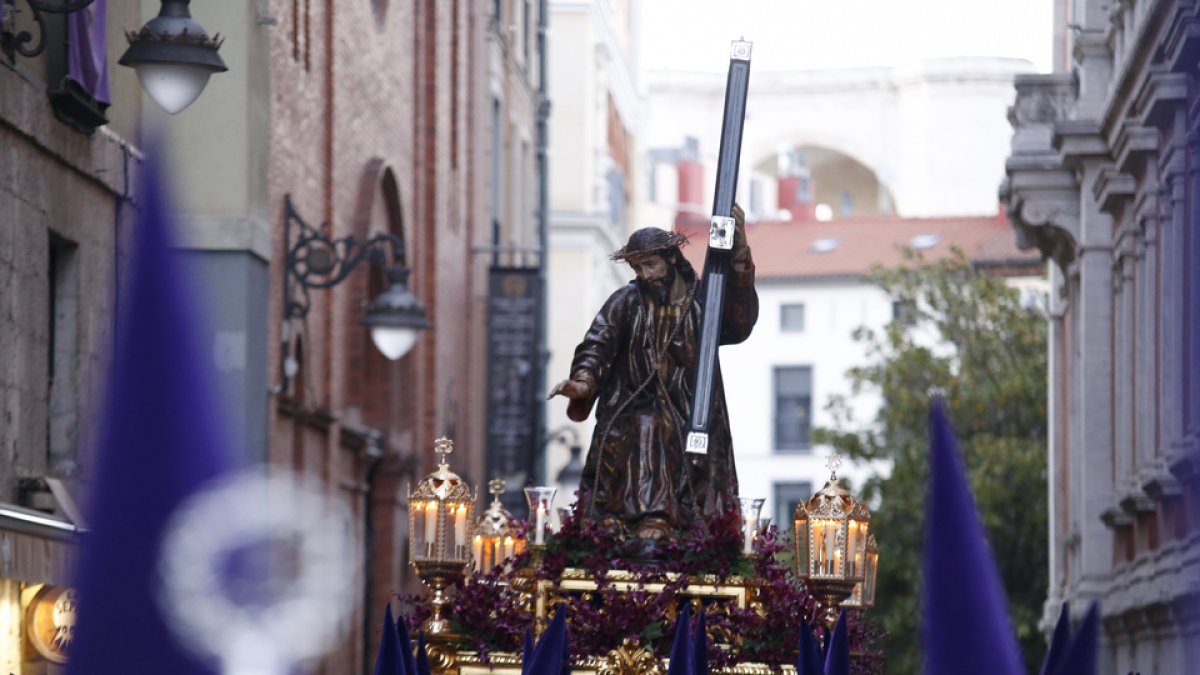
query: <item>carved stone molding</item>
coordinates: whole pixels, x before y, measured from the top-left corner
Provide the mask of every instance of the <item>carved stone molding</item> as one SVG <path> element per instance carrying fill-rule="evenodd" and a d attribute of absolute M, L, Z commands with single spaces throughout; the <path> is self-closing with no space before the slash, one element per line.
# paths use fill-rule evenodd
<path fill-rule="evenodd" d="M 1136 98 L 1136 108 L 1142 111 L 1142 123 L 1164 132 L 1173 122 L 1176 109 L 1186 105 L 1188 93 L 1188 74 L 1171 72 L 1163 64 L 1150 65 L 1148 76 L 1144 80 Z"/>
<path fill-rule="evenodd" d="M 1071 74 L 1018 74 L 1014 81 L 1017 97 L 1015 103 L 1008 109 L 1008 118 L 1014 129 L 1037 125 L 1049 125 L 1060 120 L 1069 119 L 1073 113 L 1077 92 L 1077 82 Z"/>
<path fill-rule="evenodd" d="M 1133 176 L 1118 170 L 1116 166 L 1109 164 L 1100 168 L 1091 187 L 1093 196 L 1103 211 L 1113 213 L 1119 204 L 1130 201 L 1136 192 L 1136 182 Z"/>
<path fill-rule="evenodd" d="M 1114 530 L 1133 526 L 1133 517 L 1119 506 L 1112 506 L 1105 510 L 1101 515 L 1101 519 L 1107 527 Z"/>
<path fill-rule="evenodd" d="M 1006 179 L 999 193 L 1021 248 L 1037 248 L 1045 255 L 1053 259 L 1065 273 L 1075 257 L 1079 226 L 1079 189 L 1072 171 L 1064 167 L 1058 150 L 1053 144 L 1056 130 L 1063 124 L 1069 124 L 1074 113 L 1078 94 L 1078 83 L 1072 74 L 1018 75 L 1013 82 L 1018 96 L 1009 111 L 1009 119 L 1014 129 L 1013 151 L 1006 163 Z"/>
<path fill-rule="evenodd" d="M 1120 497 L 1120 505 L 1121 509 L 1132 516 L 1140 514 L 1153 514 L 1156 510 L 1156 506 L 1155 502 L 1138 488 L 1133 488 Z"/>
<path fill-rule="evenodd" d="M 1018 246 L 1022 248 L 1036 247 L 1045 255 L 1054 260 L 1065 274 L 1076 257 L 1078 224 L 1079 220 L 1078 199 L 1018 199 L 1009 198 L 1008 217 L 1016 232 Z"/>

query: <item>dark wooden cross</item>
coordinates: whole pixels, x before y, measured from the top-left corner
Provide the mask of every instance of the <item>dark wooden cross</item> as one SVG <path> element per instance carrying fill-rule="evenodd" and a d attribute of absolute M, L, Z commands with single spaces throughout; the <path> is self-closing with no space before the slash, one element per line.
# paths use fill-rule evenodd
<path fill-rule="evenodd" d="M 709 429 L 711 422 L 714 383 L 726 285 L 731 266 L 731 252 L 734 240 L 735 223 L 732 214 L 735 198 L 750 68 L 751 42 L 734 41 L 731 48 L 713 208 L 710 224 L 709 238 L 700 290 L 701 304 L 701 326 L 694 392 L 685 450 L 692 453 L 707 454 Z"/>

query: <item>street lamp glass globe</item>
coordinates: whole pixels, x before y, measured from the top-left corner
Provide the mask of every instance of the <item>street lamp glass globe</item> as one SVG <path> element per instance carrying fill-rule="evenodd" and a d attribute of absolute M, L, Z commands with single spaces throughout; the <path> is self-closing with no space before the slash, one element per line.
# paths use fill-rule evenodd
<path fill-rule="evenodd" d="M 414 345 L 419 335 L 419 330 L 409 327 L 402 327 L 375 325 L 370 329 L 373 342 L 382 354 L 390 360 L 398 360 L 410 351 Z"/>
<path fill-rule="evenodd" d="M 137 64 L 135 68 L 143 87 L 152 100 L 169 114 L 176 114 L 187 108 L 203 91 L 213 70 L 207 67 L 175 63 L 146 62 Z"/>

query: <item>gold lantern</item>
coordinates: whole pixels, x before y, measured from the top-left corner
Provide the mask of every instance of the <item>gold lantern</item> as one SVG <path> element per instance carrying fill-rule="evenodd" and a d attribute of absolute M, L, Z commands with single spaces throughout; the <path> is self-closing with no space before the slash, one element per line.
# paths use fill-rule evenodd
<path fill-rule="evenodd" d="M 506 491 L 506 482 L 500 479 L 494 479 L 488 483 L 489 492 L 493 495 L 493 501 L 482 515 L 473 533 L 472 542 L 472 556 L 475 572 L 485 574 L 497 566 L 514 557 L 524 550 L 525 540 L 519 533 L 511 527 L 512 515 L 503 506 L 499 496 Z"/>
<path fill-rule="evenodd" d="M 867 564 L 870 513 L 866 505 L 851 494 L 837 477 L 836 471 L 841 465 L 841 458 L 832 454 L 828 463 L 831 475 L 825 486 L 806 502 L 797 505 L 794 516 L 797 574 L 820 603 L 822 608 L 821 620 L 830 631 L 837 619 L 839 607 L 864 578 Z"/>
<path fill-rule="evenodd" d="M 863 580 L 855 585 L 850 597 L 842 603 L 844 607 L 850 607 L 869 608 L 874 606 L 875 601 L 876 579 L 878 560 L 878 549 L 874 534 L 868 534 L 864 557 L 865 561 L 863 568 Z"/>
<path fill-rule="evenodd" d="M 428 636 L 444 636 L 450 633 L 449 620 L 442 614 L 449 602 L 444 589 L 462 580 L 471 561 L 471 549 L 468 538 L 469 525 L 472 521 L 474 510 L 474 498 L 468 485 L 450 469 L 445 459 L 453 450 L 453 442 L 444 437 L 435 441 L 435 453 L 439 455 L 438 469 L 421 481 L 408 495 L 410 561 L 421 579 L 433 592 L 432 605 L 434 614 L 421 626 Z"/>

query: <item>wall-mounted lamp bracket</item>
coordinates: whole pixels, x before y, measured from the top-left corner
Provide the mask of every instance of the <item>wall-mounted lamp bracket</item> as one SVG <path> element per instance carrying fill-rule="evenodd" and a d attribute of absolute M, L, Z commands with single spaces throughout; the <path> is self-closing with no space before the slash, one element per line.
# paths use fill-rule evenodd
<path fill-rule="evenodd" d="M 15 0 L 0 0 L 0 4 L 4 4 L 3 20 L 0 24 L 0 47 L 12 63 L 17 55 L 27 58 L 34 58 L 42 53 L 46 46 L 46 28 L 44 14 L 69 14 L 83 9 L 92 4 L 95 0 L 23 0 L 31 14 L 32 21 L 36 26 L 38 34 L 35 41 L 35 36 L 27 30 L 15 31 L 15 13 L 17 12 Z"/>
<path fill-rule="evenodd" d="M 285 299 L 285 318 L 305 319 L 311 305 L 309 289 L 329 289 L 342 282 L 365 259 L 370 259 L 373 264 L 386 265 L 389 248 L 394 264 L 405 267 L 404 243 L 396 236 L 383 232 L 363 242 L 351 235 L 336 239 L 330 235 L 328 222 L 315 228 L 300 217 L 288 193 L 285 197 L 285 244 L 287 248 L 285 263 L 286 270 Z M 299 297 L 293 297 L 292 288 L 299 290 Z"/>
<path fill-rule="evenodd" d="M 329 289 L 342 282 L 364 259 L 387 268 L 388 287 L 369 303 L 362 322 L 370 328 L 372 339 L 379 350 L 390 360 L 399 359 L 413 347 L 420 333 L 430 327 L 425 309 L 409 290 L 404 241 L 391 233 L 382 233 L 363 241 L 351 235 L 334 239 L 327 223 L 319 227 L 310 226 L 297 212 L 289 194 L 285 198 L 285 251 L 283 308 L 285 321 L 305 318 L 311 306 L 310 289 Z M 287 369 L 285 360 L 285 379 L 290 379 Z"/>

